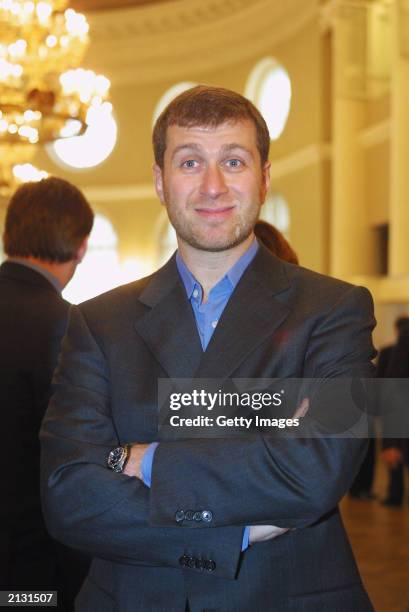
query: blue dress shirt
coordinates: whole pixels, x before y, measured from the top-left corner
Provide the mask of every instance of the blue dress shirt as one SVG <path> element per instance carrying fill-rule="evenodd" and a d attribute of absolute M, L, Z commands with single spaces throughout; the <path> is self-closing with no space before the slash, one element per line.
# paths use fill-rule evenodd
<path fill-rule="evenodd" d="M 211 290 L 206 303 L 202 303 L 203 297 L 203 290 L 200 284 L 187 267 L 179 253 L 176 254 L 176 264 L 185 288 L 187 296 L 191 304 L 195 319 L 203 351 L 205 351 L 209 343 L 220 318 L 232 294 L 242 275 L 257 253 L 258 247 L 258 242 L 254 239 L 249 248 L 217 284 Z M 154 442 L 149 446 L 142 459 L 141 469 L 143 480 L 147 486 L 151 486 L 151 477 L 154 454 L 159 443 Z M 242 548 L 243 552 L 248 546 L 249 540 L 249 526 L 244 529 Z"/>

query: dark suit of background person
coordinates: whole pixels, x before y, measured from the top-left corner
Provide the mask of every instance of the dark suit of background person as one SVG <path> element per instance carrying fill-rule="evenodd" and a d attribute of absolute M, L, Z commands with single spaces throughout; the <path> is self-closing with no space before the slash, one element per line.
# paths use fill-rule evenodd
<path fill-rule="evenodd" d="M 54 255 L 58 257 L 59 252 L 52 240 L 59 239 L 61 249 L 66 237 L 58 229 L 60 221 L 55 217 L 60 215 L 63 223 L 68 224 L 79 210 L 85 209 L 87 229 L 81 230 L 81 215 L 74 226 L 82 242 L 92 227 L 92 211 L 78 190 L 64 181 L 52 178 L 37 184 L 25 185 L 13 196 L 8 209 L 6 220 L 5 250 L 11 257 L 0 266 L 0 398 L 4 468 L 1 472 L 1 489 L 2 495 L 0 536 L 1 540 L 0 561 L 1 565 L 0 582 L 1 589 L 27 590 L 58 589 L 59 609 L 68 611 L 73 608 L 73 600 L 86 574 L 89 564 L 86 558 L 52 539 L 46 531 L 40 504 L 39 477 L 40 449 L 38 434 L 50 393 L 50 383 L 67 323 L 69 304 L 61 297 L 60 292 L 78 262 L 47 261 Z"/>
<path fill-rule="evenodd" d="M 388 467 L 388 477 L 387 494 L 385 499 L 382 503 L 385 505 L 399 505 L 402 503 L 403 491 L 403 468 L 401 463 L 396 468 Z M 389 364 L 394 345 L 389 345 L 380 349 L 378 356 L 376 367 L 376 378 L 386 378 Z M 388 447 L 388 441 L 385 437 L 382 442 L 382 447 Z"/>
<path fill-rule="evenodd" d="M 79 612 L 133 611 L 182 612 L 187 597 L 192 611 L 215 610 L 226 612 L 249 612 L 253 610 L 336 612 L 373 610 L 361 582 L 337 506 L 350 485 L 365 448 L 364 442 L 356 439 L 309 440 L 219 439 L 161 442 L 156 451 L 151 492 L 139 479 L 112 472 L 106 468 L 107 453 L 119 443 L 157 439 L 157 379 L 161 377 L 237 378 L 370 376 L 372 369 L 372 301 L 367 291 L 281 261 L 261 247 L 243 275 L 220 320 L 207 350 L 202 352 L 194 318 L 173 257 L 160 271 L 145 279 L 117 289 L 73 308 L 55 381 L 57 387 L 42 426 L 44 505 L 47 522 L 53 536 L 95 556 L 90 573 L 77 601 Z M 243 526 L 267 523 L 295 529 L 273 540 L 256 544 L 241 554 Z M 212 522 L 177 522 L 176 515 L 179 509 L 211 510 Z"/>
<path fill-rule="evenodd" d="M 373 499 L 374 497 L 372 490 L 375 472 L 376 454 L 376 447 L 375 432 L 371 432 L 368 449 L 367 453 L 360 469 L 350 489 L 350 495 L 355 498 L 362 499 Z M 395 467 L 389 467 L 388 474 L 387 497 L 381 504 L 389 506 L 401 505 L 403 497 L 404 486 L 403 475 L 403 467 L 401 463 Z M 388 373 L 393 352 L 395 345 L 389 345 L 380 349 L 378 356 L 376 367 L 376 378 L 382 379 L 383 378 L 391 377 Z M 400 317 L 395 322 L 395 328 L 398 334 L 400 331 L 409 326 L 409 318 L 405 317 Z M 385 438 L 382 443 L 383 448 L 387 448 L 392 447 L 394 442 Z"/>
<path fill-rule="evenodd" d="M 405 466 L 409 468 L 409 407 L 408 414 L 401 414 L 401 424 L 402 438 L 384 438 L 382 455 L 386 458 L 391 450 L 397 450 L 401 458 L 396 462 L 395 466 L 390 468 L 390 481 L 388 495 L 384 503 L 390 506 L 401 506 L 404 500 L 404 492 Z M 409 379 L 409 319 L 404 319 L 404 323 L 400 327 L 400 331 L 397 343 L 391 348 L 386 371 L 387 378 L 402 378 Z M 407 404 L 406 396 L 403 401 Z"/>

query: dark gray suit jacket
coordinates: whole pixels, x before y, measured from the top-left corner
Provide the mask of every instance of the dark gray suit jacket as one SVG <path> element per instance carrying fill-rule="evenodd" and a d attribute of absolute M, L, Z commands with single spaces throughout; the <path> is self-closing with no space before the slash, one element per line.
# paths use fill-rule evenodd
<path fill-rule="evenodd" d="M 56 390 L 43 423 L 43 504 L 51 534 L 97 557 L 77 603 L 80 612 L 130 611 L 183 612 L 187 597 L 192 611 L 245 612 L 255 610 L 319 612 L 371 611 L 336 505 L 352 483 L 366 445 L 359 439 L 273 439 L 259 435 L 246 439 L 189 440 L 162 442 L 156 451 L 151 492 L 140 480 L 111 472 L 106 467 L 107 452 L 118 443 L 155 441 L 157 434 L 157 378 L 162 377 L 242 378 L 367 376 L 371 374 L 373 313 L 370 295 L 363 289 L 281 262 L 261 247 L 233 293 L 206 351 L 202 351 L 192 311 L 173 258 L 153 276 L 114 290 L 73 309 L 55 381 Z M 254 545 L 241 554 L 243 525 L 268 524 L 296 528 L 277 539 Z M 177 509 L 211 510 L 214 516 L 210 523 L 174 520 Z"/>
<path fill-rule="evenodd" d="M 40 448 L 38 433 L 49 400 L 52 375 L 56 365 L 61 341 L 67 326 L 69 305 L 46 278 L 38 272 L 18 263 L 7 261 L 0 265 L 0 402 L 2 433 L 2 455 L 6 462 L 0 476 L 0 488 L 2 499 L 0 506 L 0 589 L 30 590 L 41 589 L 60 589 L 59 609 L 70 610 L 89 567 L 89 561 L 51 539 L 46 531 L 40 505 Z"/>

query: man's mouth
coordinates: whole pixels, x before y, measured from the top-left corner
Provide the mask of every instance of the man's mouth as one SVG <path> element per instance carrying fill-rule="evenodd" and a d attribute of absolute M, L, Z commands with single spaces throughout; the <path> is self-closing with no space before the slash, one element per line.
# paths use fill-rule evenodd
<path fill-rule="evenodd" d="M 209 219 L 219 219 L 219 220 L 227 218 L 232 212 L 235 208 L 234 204 L 229 206 L 215 207 L 208 207 L 204 206 L 198 207 L 195 210 L 201 217 Z"/>

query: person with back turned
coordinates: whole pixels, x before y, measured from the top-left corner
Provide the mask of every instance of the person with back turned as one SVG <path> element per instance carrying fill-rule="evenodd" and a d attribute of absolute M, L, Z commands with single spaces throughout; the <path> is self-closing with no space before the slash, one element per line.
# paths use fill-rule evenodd
<path fill-rule="evenodd" d="M 264 120 L 253 104 L 237 93 L 218 87 L 198 86 L 178 96 L 164 111 L 154 127 L 154 180 L 159 199 L 166 208 L 178 238 L 178 251 L 163 268 L 150 276 L 73 307 L 55 378 L 55 390 L 42 425 L 42 476 L 45 516 L 52 535 L 95 556 L 76 603 L 78 612 L 117 610 L 121 612 L 229 612 L 278 611 L 306 612 L 359 610 L 365 612 L 373 609 L 361 581 L 337 506 L 352 481 L 367 444 L 358 437 L 303 438 L 256 431 L 250 435 L 194 438 L 186 428 L 184 439 L 158 439 L 158 379 L 175 380 L 214 381 L 217 389 L 249 379 L 338 379 L 364 377 L 371 375 L 373 311 L 368 291 L 280 260 L 256 240 L 253 231 L 269 186 L 269 134 Z M 307 424 L 317 404 L 311 400 Z"/>
<path fill-rule="evenodd" d="M 405 487 L 406 471 L 409 476 L 409 441 L 407 395 L 407 386 L 402 397 L 404 407 L 401 422 L 401 437 L 390 438 L 386 434 L 383 438 L 381 457 L 388 467 L 389 478 L 387 496 L 382 505 L 389 507 L 399 507 L 404 504 L 405 496 Z M 382 368 L 385 377 L 395 379 L 409 379 L 409 319 L 406 315 L 396 319 L 395 326 L 398 336 L 396 344 L 385 348 L 379 355 L 378 369 Z M 387 424 L 387 415 L 383 425 Z"/>
<path fill-rule="evenodd" d="M 4 590 L 58 590 L 59 609 L 67 612 L 73 610 L 73 600 L 81 585 L 88 566 L 87 558 L 53 540 L 46 531 L 41 509 L 39 479 L 40 449 L 38 434 L 50 394 L 50 384 L 67 322 L 69 305 L 61 296 L 61 291 L 72 277 L 86 250 L 87 242 L 93 223 L 93 213 L 83 194 L 73 185 L 62 179 L 51 177 L 36 183 L 27 183 L 18 188 L 12 197 L 7 208 L 3 241 L 7 258 L 0 268 L 0 403 L 4 468 L 1 472 L 0 539 L 0 588 Z"/>
<path fill-rule="evenodd" d="M 298 265 L 299 263 L 298 256 L 285 237 L 276 227 L 263 220 L 259 219 L 256 223 L 254 229 L 254 233 L 259 242 L 260 242 L 275 255 L 281 259 L 290 263 Z"/>

